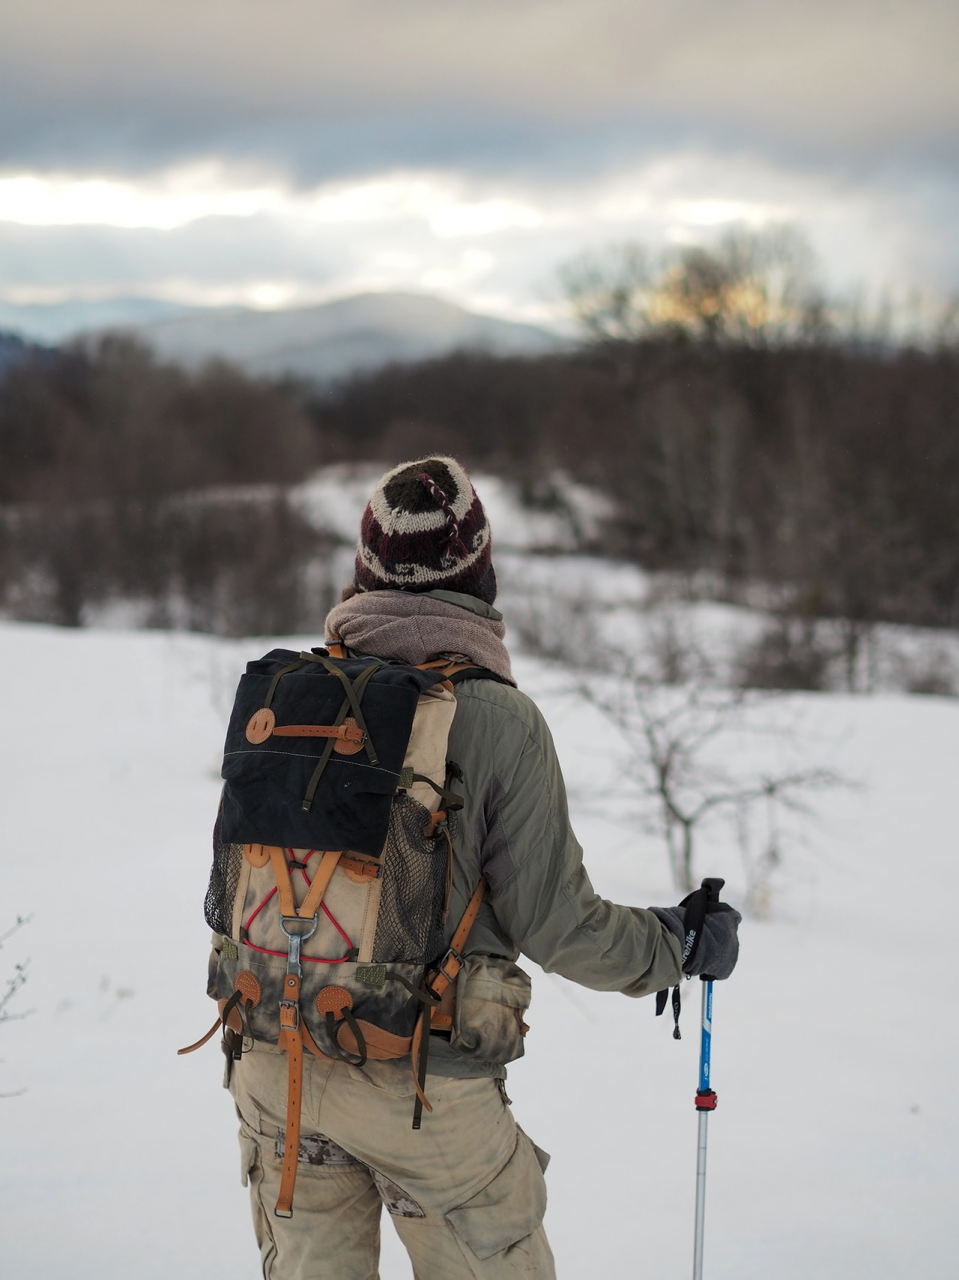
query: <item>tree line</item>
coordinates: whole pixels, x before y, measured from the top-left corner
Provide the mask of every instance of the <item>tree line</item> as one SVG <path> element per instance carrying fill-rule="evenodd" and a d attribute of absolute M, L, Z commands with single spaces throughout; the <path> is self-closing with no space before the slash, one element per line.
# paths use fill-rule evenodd
<path fill-rule="evenodd" d="M 287 488 L 326 462 L 356 460 L 393 462 L 428 451 L 446 451 L 513 480 L 522 496 L 533 505 L 561 501 L 554 478 L 562 472 L 608 493 L 616 513 L 600 536 L 601 550 L 680 575 L 697 589 L 736 600 L 761 590 L 791 618 L 847 618 L 850 640 L 879 619 L 955 628 L 959 623 L 959 350 L 953 341 L 913 343 L 853 339 L 831 330 L 815 297 L 783 279 L 772 303 L 753 287 L 711 281 L 700 260 L 699 286 L 674 264 L 610 301 L 603 278 L 585 271 L 577 287 L 587 338 L 580 346 L 544 357 L 507 357 L 465 352 L 413 365 L 392 366 L 323 388 L 258 380 L 220 362 L 191 373 L 164 363 L 129 338 L 110 338 L 20 360 L 0 380 L 0 597 L 8 615 L 77 625 L 105 598 L 138 599 L 145 622 L 233 632 L 301 629 L 328 603 L 316 595 L 317 565 L 330 548 L 289 503 Z"/>
<path fill-rule="evenodd" d="M 722 346 L 653 336 L 610 346 L 597 345 L 562 355 L 527 359 L 460 355 L 418 366 L 387 369 L 339 387 L 309 402 L 310 416 L 326 436 L 354 442 L 361 456 L 400 457 L 431 442 L 512 477 L 531 498 L 548 497 L 548 475 L 558 470 L 594 485 L 614 498 L 617 513 L 602 539 L 607 550 L 651 568 L 709 577 L 718 591 L 736 599 L 757 583 L 766 584 L 798 613 L 959 626 L 959 352 L 954 348 L 865 351 L 829 343 L 759 347 L 736 344 Z"/>
<path fill-rule="evenodd" d="M 289 502 L 288 486 L 313 471 L 328 454 L 315 425 L 292 395 L 219 362 L 192 373 L 161 362 L 145 347 L 127 338 L 113 337 L 21 358 L 0 381 L 0 597 L 9 616 L 78 626 L 106 602 L 127 601 L 140 623 L 237 634 L 279 632 L 298 622 L 311 627 L 330 601 L 325 587 L 317 591 L 317 566 L 330 547 Z"/>

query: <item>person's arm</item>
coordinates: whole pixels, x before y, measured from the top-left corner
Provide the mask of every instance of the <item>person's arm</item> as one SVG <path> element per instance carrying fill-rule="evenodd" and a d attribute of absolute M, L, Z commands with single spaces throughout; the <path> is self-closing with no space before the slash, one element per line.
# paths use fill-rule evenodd
<path fill-rule="evenodd" d="M 544 969 L 596 990 L 616 990 L 637 998 L 676 983 L 681 975 L 681 948 L 675 934 L 649 910 L 611 903 L 595 893 L 583 864 L 582 850 L 570 827 L 564 781 L 549 730 L 541 716 L 531 707 L 526 738 L 508 780 L 493 778 L 486 798 L 488 839 L 487 857 L 493 856 L 500 871 L 491 887 L 490 904 L 500 924 L 519 949 Z"/>

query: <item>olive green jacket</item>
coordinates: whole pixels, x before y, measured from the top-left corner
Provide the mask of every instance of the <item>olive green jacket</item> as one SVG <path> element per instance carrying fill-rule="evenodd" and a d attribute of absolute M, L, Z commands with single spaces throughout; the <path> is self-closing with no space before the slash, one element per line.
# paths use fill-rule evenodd
<path fill-rule="evenodd" d="M 548 726 L 533 702 L 518 689 L 486 679 L 466 679 L 456 687 L 457 707 L 449 740 L 449 757 L 462 769 L 465 806 L 456 817 L 454 833 L 454 875 L 449 917 L 452 932 L 481 874 L 487 878 L 488 892 L 464 950 L 516 960 L 521 952 L 543 968 L 592 989 L 642 996 L 676 983 L 681 977 L 680 944 L 649 910 L 611 903 L 595 893 L 583 863 L 583 854 L 570 825 L 564 781 Z M 431 1047 L 430 1070 L 447 1075 L 503 1074 L 501 1068 L 463 1057 L 442 1040 Z"/>

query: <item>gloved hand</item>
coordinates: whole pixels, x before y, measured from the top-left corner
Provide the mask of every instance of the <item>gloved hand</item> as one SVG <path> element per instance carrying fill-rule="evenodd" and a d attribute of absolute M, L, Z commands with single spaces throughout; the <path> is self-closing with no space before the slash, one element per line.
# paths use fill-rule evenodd
<path fill-rule="evenodd" d="M 706 903 L 702 926 L 693 938 L 688 937 L 686 908 L 697 895 L 704 892 L 700 889 L 690 894 L 676 907 L 661 908 L 657 907 L 650 908 L 653 914 L 677 936 L 684 951 L 683 972 L 689 976 L 701 976 L 707 979 L 720 980 L 728 978 L 735 968 L 739 953 L 738 928 L 742 915 L 727 903 L 710 901 Z"/>

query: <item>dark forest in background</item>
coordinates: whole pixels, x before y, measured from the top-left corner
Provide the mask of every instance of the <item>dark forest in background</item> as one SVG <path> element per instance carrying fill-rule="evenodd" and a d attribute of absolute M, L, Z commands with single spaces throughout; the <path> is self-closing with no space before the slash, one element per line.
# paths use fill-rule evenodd
<path fill-rule="evenodd" d="M 556 473 L 595 485 L 616 503 L 600 549 L 652 569 L 679 572 L 716 597 L 743 600 L 758 583 L 774 590 L 780 608 L 790 615 L 959 627 L 959 346 L 946 342 L 921 346 L 852 342 L 815 331 L 766 342 L 672 326 L 634 335 L 605 334 L 570 352 L 531 359 L 466 353 L 360 376 L 325 389 L 264 383 L 220 363 L 191 373 L 162 363 L 124 337 L 25 355 L 0 380 L 0 602 L 8 616 L 79 625 L 87 606 L 118 597 L 146 601 L 146 623 L 233 633 L 300 630 L 316 626 L 328 599 L 318 599 L 310 568 L 331 549 L 290 503 L 286 488 L 331 461 L 396 461 L 428 451 L 445 451 L 509 478 L 533 506 L 561 502 Z"/>

